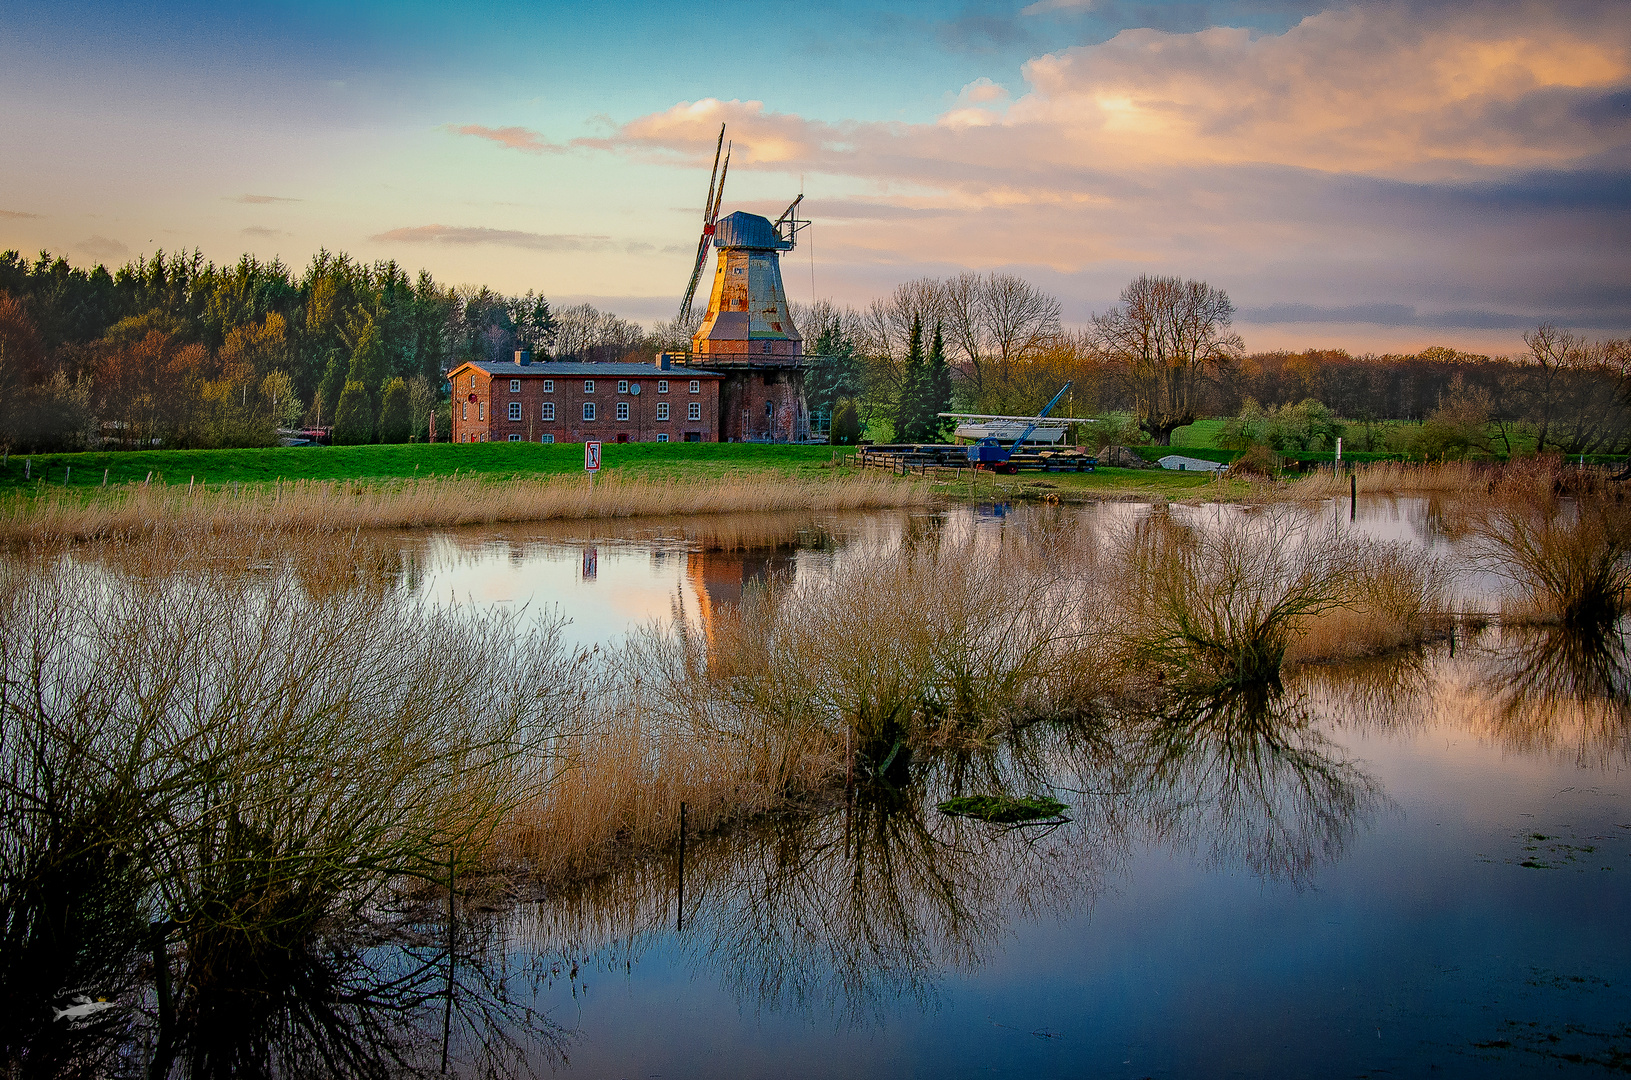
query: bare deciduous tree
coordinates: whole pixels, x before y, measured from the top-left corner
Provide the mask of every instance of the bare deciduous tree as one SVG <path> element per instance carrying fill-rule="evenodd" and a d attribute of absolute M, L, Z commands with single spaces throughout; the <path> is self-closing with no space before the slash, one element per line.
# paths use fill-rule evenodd
<path fill-rule="evenodd" d="M 563 360 L 594 361 L 619 361 L 646 338 L 642 327 L 608 312 L 602 312 L 587 304 L 580 304 L 563 310 L 556 315 L 556 357 Z"/>
<path fill-rule="evenodd" d="M 1244 350 L 1241 338 L 1230 330 L 1234 308 L 1226 293 L 1200 281 L 1142 275 L 1123 290 L 1118 307 L 1092 317 L 1094 338 L 1109 360 L 1121 368 L 1139 425 L 1157 445 L 1170 445 L 1172 431 L 1197 419 L 1199 392 L 1204 381 L 1223 367 L 1234 362 Z"/>

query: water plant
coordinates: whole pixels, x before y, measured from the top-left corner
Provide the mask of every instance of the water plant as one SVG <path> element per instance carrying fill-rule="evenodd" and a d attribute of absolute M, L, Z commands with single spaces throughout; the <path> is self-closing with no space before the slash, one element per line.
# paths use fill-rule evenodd
<path fill-rule="evenodd" d="M 937 807 L 943 814 L 972 818 L 991 823 L 1011 824 L 1060 819 L 1069 806 L 1051 797 L 1040 796 L 1016 797 L 1004 795 L 975 795 L 955 797 L 941 801 Z"/>

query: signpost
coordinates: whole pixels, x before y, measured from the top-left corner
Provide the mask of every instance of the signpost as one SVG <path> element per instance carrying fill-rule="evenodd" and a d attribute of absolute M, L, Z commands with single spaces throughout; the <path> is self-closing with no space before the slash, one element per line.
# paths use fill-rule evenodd
<path fill-rule="evenodd" d="M 590 476 L 592 485 L 596 475 L 601 467 L 601 441 L 590 440 L 585 443 L 584 462 L 584 467 Z"/>

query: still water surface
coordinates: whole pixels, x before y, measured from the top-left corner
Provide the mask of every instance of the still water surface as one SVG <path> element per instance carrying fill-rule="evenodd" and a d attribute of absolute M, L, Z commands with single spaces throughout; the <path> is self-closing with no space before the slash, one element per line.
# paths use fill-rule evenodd
<path fill-rule="evenodd" d="M 646 866 L 575 897 L 538 900 L 491 916 L 482 957 L 506 976 L 506 995 L 543 1016 L 515 1050 L 536 1069 L 590 1077 L 763 1076 L 812 1077 L 1502 1075 L 1562 1069 L 1593 1074 L 1631 1069 L 1631 779 L 1626 772 L 1631 691 L 1623 635 L 1585 648 L 1549 635 L 1488 630 L 1410 657 L 1295 676 L 1275 703 L 1214 703 L 1175 748 L 1171 732 L 1147 731 L 1113 755 L 1083 732 L 1028 731 L 995 760 L 919 759 L 909 790 L 865 793 L 815 816 L 692 846 L 683 913 L 676 913 L 677 866 Z M 640 624 L 682 616 L 704 620 L 766 575 L 821 576 L 845 558 L 931 530 L 970 533 L 992 544 L 1018 542 L 1041 514 L 1083 514 L 1085 528 L 1149 510 L 1111 504 L 1086 511 L 979 511 L 515 528 L 441 534 L 409 543 L 409 587 L 454 602 L 562 611 L 578 644 L 610 642 Z M 1495 610 L 1502 584 L 1472 564 L 1466 543 L 1426 500 L 1365 501 L 1351 524 L 1346 501 L 1312 512 L 1317 524 L 1423 545 L 1457 565 L 1462 610 Z M 975 773 L 1023 794 L 1050 786 L 1071 809 L 1064 825 L 1013 829 L 945 818 L 933 809 L 944 790 Z M 452 1053 L 454 1066 L 478 1054 L 473 1035 Z"/>

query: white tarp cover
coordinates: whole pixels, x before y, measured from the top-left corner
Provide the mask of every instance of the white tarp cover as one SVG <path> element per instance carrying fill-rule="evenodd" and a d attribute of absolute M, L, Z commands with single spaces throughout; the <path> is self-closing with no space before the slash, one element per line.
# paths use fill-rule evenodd
<path fill-rule="evenodd" d="M 1226 465 L 1217 462 L 1174 454 L 1159 458 L 1159 464 L 1165 469 L 1180 471 L 1220 471 L 1226 469 Z"/>

